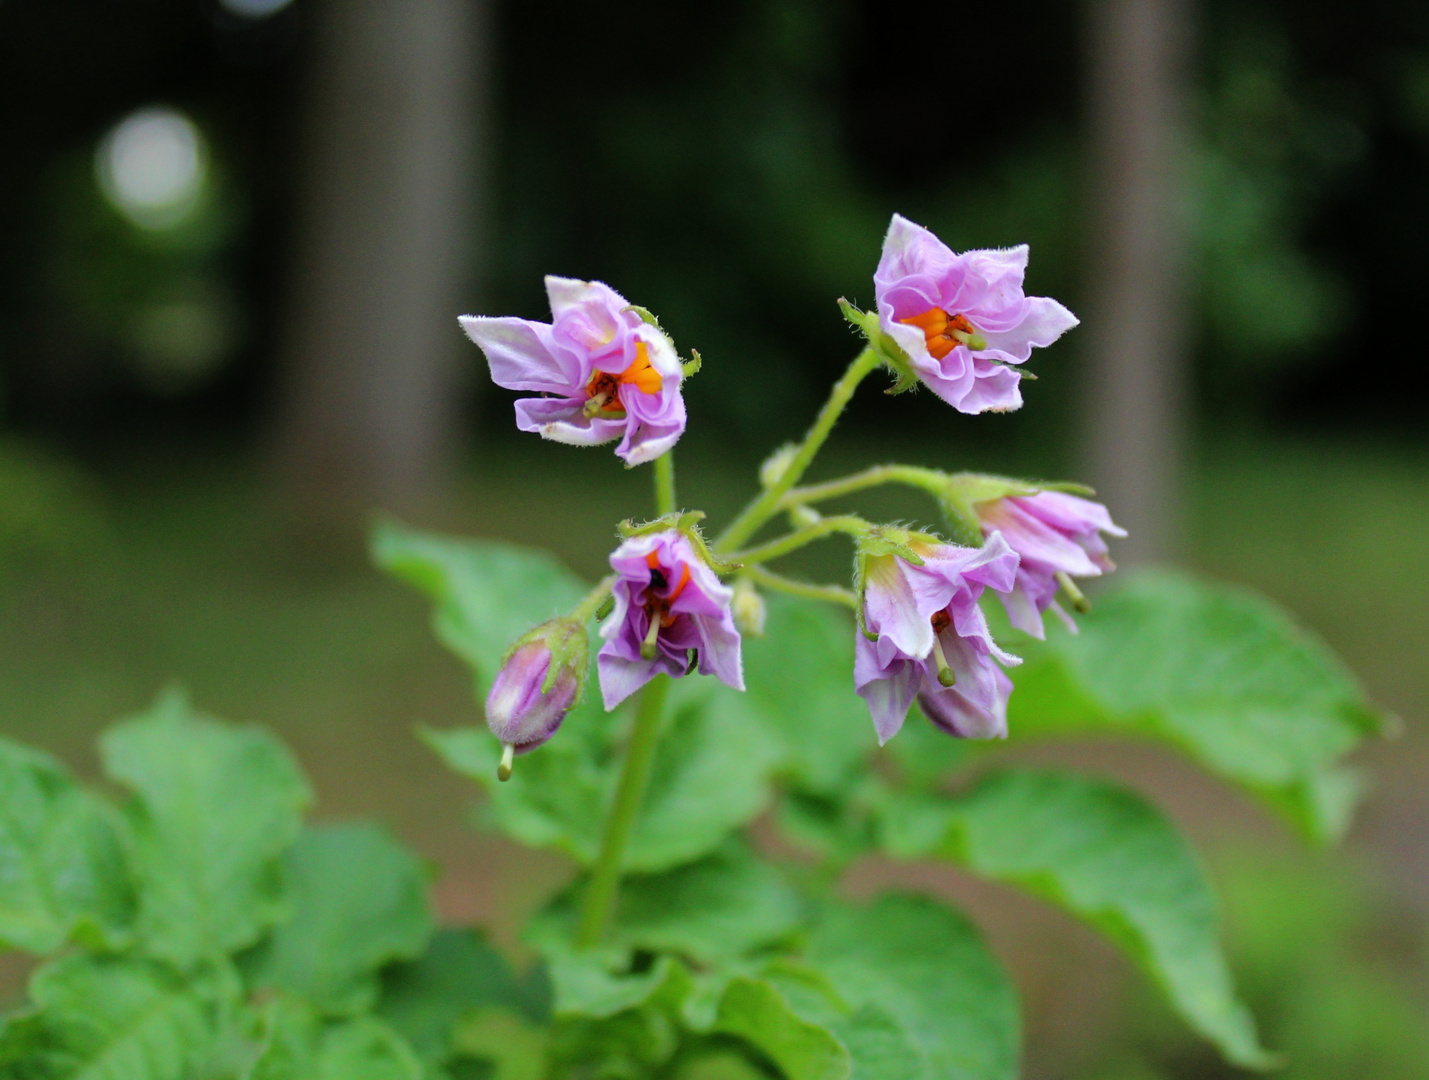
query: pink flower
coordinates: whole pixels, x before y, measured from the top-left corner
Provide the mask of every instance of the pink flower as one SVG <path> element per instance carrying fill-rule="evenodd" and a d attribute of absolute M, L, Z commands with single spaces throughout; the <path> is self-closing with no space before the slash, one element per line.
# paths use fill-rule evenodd
<path fill-rule="evenodd" d="M 880 746 L 900 730 L 914 697 L 930 720 L 951 735 L 982 739 L 1006 736 L 1006 706 L 1013 685 L 997 664 L 1014 665 L 1022 662 L 996 646 L 977 601 L 986 587 L 1005 592 L 1013 586 L 1019 556 L 996 533 L 979 549 L 940 544 L 914 550 L 925 560 L 920 567 L 892 554 L 868 559 L 864 575 L 864 615 L 867 632 L 879 635 L 875 641 L 858 634 L 854 670 L 856 691 L 868 702 Z"/>
<path fill-rule="evenodd" d="M 1010 496 L 975 505 L 984 535 L 1001 535 L 1020 557 L 1014 588 L 1001 596 L 1011 624 L 1041 640 L 1045 635 L 1042 613 L 1050 607 L 1075 634 L 1077 625 L 1055 600 L 1060 585 L 1079 597 L 1069 578 L 1095 576 L 1115 569 L 1100 533 L 1126 537 L 1126 532 L 1113 523 L 1104 505 L 1063 492 L 1045 491 L 1029 496 Z"/>
<path fill-rule="evenodd" d="M 902 349 L 919 379 L 954 408 L 968 414 L 1020 408 L 1020 374 L 1011 366 L 1028 360 L 1032 348 L 1048 346 L 1079 321 L 1053 298 L 1024 296 L 1023 283 L 1029 247 L 955 253 L 928 230 L 894 214 L 874 279 L 880 329 Z"/>
<path fill-rule="evenodd" d="M 679 678 L 697 664 L 701 674 L 712 674 L 734 689 L 743 690 L 741 638 L 731 613 L 732 592 L 694 550 L 689 538 L 675 528 L 625 539 L 609 560 L 618 577 L 612 588 L 614 608 L 599 632 L 605 640 L 596 659 L 605 709 L 611 710 L 660 672 Z"/>
<path fill-rule="evenodd" d="M 625 299 L 605 284 L 548 276 L 545 281 L 553 318 L 550 324 L 510 317 L 461 316 L 463 330 L 485 352 L 493 381 L 506 389 L 534 392 L 540 396 L 519 399 L 515 404 L 517 427 L 554 441 L 577 445 L 595 445 L 621 438 L 616 453 L 630 466 L 652 461 L 674 445 L 684 431 L 687 416 L 680 391 L 683 369 L 672 344 L 659 329 L 646 323 Z"/>

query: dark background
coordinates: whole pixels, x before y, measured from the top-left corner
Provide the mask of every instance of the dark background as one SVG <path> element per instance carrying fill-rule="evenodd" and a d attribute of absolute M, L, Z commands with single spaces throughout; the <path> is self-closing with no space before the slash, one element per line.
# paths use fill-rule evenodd
<path fill-rule="evenodd" d="M 349 71 L 321 29 L 358 2 L 295 0 L 260 18 L 210 0 L 0 0 L 0 731 L 48 747 L 93 774 L 92 734 L 178 678 L 214 713 L 271 724 L 298 747 L 329 813 L 380 815 L 448 869 L 438 893 L 446 917 L 490 920 L 504 936 L 568 869 L 558 858 L 530 858 L 466 826 L 470 789 L 442 771 L 412 736 L 412 725 L 478 722 L 465 673 L 431 641 L 422 604 L 365 567 L 361 527 L 373 507 L 394 508 L 428 523 L 551 546 L 584 574 L 599 571 L 617 519 L 648 514 L 647 475 L 513 431 L 509 393 L 493 388 L 453 318 L 462 311 L 544 317 L 543 273 L 603 279 L 659 315 L 682 349 L 699 348 L 706 367 L 686 388 L 692 426 L 680 448 L 681 494 L 719 521 L 747 498 L 752 467 L 778 442 L 798 435 L 857 346 L 832 301 L 870 302 L 879 242 L 894 210 L 929 226 L 955 247 L 1032 244 L 1029 290 L 1095 312 L 1100 258 L 1088 12 L 1103 0 L 1033 0 L 1019 5 L 746 1 L 722 5 L 471 3 L 469 110 L 433 140 L 463 149 L 470 201 L 432 235 L 412 241 L 411 260 L 340 311 L 372 314 L 324 367 L 308 365 L 309 280 L 346 250 L 313 240 L 314 174 L 377 171 L 330 159 L 341 116 L 387 116 L 388 99 L 324 100 L 325 72 Z M 1405 737 L 1363 755 L 1375 783 L 1344 850 L 1308 853 L 1260 811 L 1157 753 L 1115 744 L 1028 752 L 1120 775 L 1165 805 L 1198 842 L 1222 884 L 1235 968 L 1291 1078 L 1420 1077 L 1429 1054 L 1429 672 L 1429 458 L 1423 318 L 1429 218 L 1429 6 L 1410 0 L 1347 4 L 1209 0 L 1185 5 L 1178 181 L 1167 208 L 1179 231 L 1175 350 L 1155 359 L 1184 373 L 1173 539 L 1159 553 L 1271 594 L 1323 635 L 1405 721 Z M 1143 980 L 1091 936 L 1037 905 L 943 874 L 916 880 L 967 901 L 1016 970 L 1027 1008 L 1029 1076 L 1132 1080 L 1233 1076 L 1163 1014 Z M 892 399 L 865 389 L 840 427 L 818 475 L 894 458 L 1040 475 L 1084 475 L 1099 428 L 1118 422 L 1087 390 L 1098 353 L 1090 324 L 1034 358 L 1026 408 L 1013 416 L 957 417 L 928 393 Z M 209 164 L 197 208 L 170 228 L 135 226 L 94 180 L 101 140 L 136 108 L 180 109 L 203 135 Z M 426 450 L 384 423 L 383 407 L 419 369 L 448 409 L 432 411 Z M 408 318 L 434 343 L 382 364 L 345 363 L 374 332 Z M 345 206 L 351 223 L 378 236 L 400 202 L 395 187 Z M 448 264 L 427 309 L 390 303 L 399 285 Z M 928 507 L 889 498 L 879 512 L 925 520 Z M 353 386 L 368 387 L 377 414 L 353 421 Z M 834 576 L 847 568 L 842 549 L 808 567 Z"/>

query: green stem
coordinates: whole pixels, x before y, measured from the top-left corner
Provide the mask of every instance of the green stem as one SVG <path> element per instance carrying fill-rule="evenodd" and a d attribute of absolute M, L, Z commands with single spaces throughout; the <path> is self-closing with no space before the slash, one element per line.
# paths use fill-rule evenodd
<path fill-rule="evenodd" d="M 742 572 L 755 582 L 768 588 L 806 598 L 841 604 L 856 609 L 857 599 L 852 591 L 837 585 L 825 585 L 802 582 L 784 577 L 756 564 L 745 568 Z"/>
<path fill-rule="evenodd" d="M 582 948 L 592 947 L 599 942 L 614 905 L 626 848 L 648 781 L 665 701 L 671 680 L 664 674 L 655 677 L 640 693 L 636 715 L 614 801 L 606 821 L 599 854 L 584 895 L 576 945 Z"/>
<path fill-rule="evenodd" d="M 782 498 L 800 479 L 811 463 L 862 380 L 880 365 L 882 357 L 870 346 L 859 354 L 833 388 L 829 397 L 804 440 L 778 479 L 750 503 L 712 546 L 717 553 L 724 553 L 745 542 L 775 513 Z"/>
<path fill-rule="evenodd" d="M 909 465 L 892 464 L 872 467 L 861 472 L 825 483 L 790 489 L 775 509 L 781 513 L 796 506 L 824 501 L 888 483 L 897 483 L 919 488 L 937 495 L 948 486 L 948 475 L 937 470 Z"/>
<path fill-rule="evenodd" d="M 837 515 L 823 518 L 809 525 L 755 547 L 732 553 L 728 557 L 729 561 L 745 566 L 771 560 L 793 551 L 832 533 L 841 532 L 857 537 L 865 535 L 871 527 L 867 521 L 855 515 Z"/>
<path fill-rule="evenodd" d="M 655 504 L 657 516 L 673 513 L 677 508 L 673 454 L 673 450 L 669 450 L 654 461 Z"/>
<path fill-rule="evenodd" d="M 577 620 L 583 624 L 589 620 L 599 608 L 609 594 L 616 579 L 615 575 L 610 575 L 600 581 L 576 606 L 570 613 L 570 618 Z"/>

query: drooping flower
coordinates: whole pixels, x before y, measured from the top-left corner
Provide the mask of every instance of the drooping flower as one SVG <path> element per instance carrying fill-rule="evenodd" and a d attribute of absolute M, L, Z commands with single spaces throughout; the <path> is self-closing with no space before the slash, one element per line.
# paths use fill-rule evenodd
<path fill-rule="evenodd" d="M 713 675 L 734 689 L 744 690 L 740 636 L 731 612 L 732 590 L 721 582 L 684 533 L 674 528 L 628 538 L 611 555 L 610 562 L 617 575 L 613 588 L 614 608 L 599 632 L 605 640 L 597 659 L 603 702 L 609 711 L 660 672 L 679 678 L 696 666 L 701 673 Z"/>
<path fill-rule="evenodd" d="M 876 641 L 859 632 L 856 642 L 855 688 L 869 705 L 880 746 L 900 730 L 914 698 L 933 724 L 956 736 L 982 739 L 1006 736 L 1006 707 L 1013 685 L 998 665 L 1019 665 L 1020 659 L 1001 650 L 993 640 L 978 601 L 985 587 L 1004 592 L 1013 586 L 1019 556 L 995 533 L 978 549 L 942 544 L 914 547 L 923 562 L 921 567 L 893 554 L 868 558 L 864 573 L 864 618 L 868 634 L 878 634 Z"/>
<path fill-rule="evenodd" d="M 549 324 L 512 317 L 461 316 L 463 330 L 485 353 L 494 382 L 507 389 L 533 392 L 541 396 L 518 399 L 515 404 L 517 427 L 551 440 L 576 445 L 595 445 L 621 438 L 616 453 L 630 466 L 652 461 L 674 445 L 685 429 L 686 413 L 680 389 L 684 371 L 672 344 L 658 328 L 649 324 L 619 294 L 605 284 L 548 276 L 545 281 L 553 318 Z"/>
<path fill-rule="evenodd" d="M 1029 247 L 955 253 L 928 230 L 894 214 L 874 279 L 880 329 L 904 351 L 917 378 L 961 413 L 1016 410 L 1022 404 L 1019 373 L 1013 366 L 1029 359 L 1032 347 L 1047 347 L 1079 321 L 1055 299 L 1024 296 L 1023 283 Z"/>
<path fill-rule="evenodd" d="M 1112 522 L 1105 505 L 1059 491 L 1042 491 L 1029 496 L 1008 496 L 975 505 L 984 535 L 999 533 L 1020 557 L 1014 588 L 1000 596 L 1013 625 L 1039 639 L 1045 636 L 1042 613 L 1051 608 L 1075 634 L 1077 625 L 1056 600 L 1059 587 L 1065 589 L 1074 604 L 1086 603 L 1070 578 L 1096 576 L 1115 569 L 1101 533 L 1122 537 L 1128 534 Z"/>

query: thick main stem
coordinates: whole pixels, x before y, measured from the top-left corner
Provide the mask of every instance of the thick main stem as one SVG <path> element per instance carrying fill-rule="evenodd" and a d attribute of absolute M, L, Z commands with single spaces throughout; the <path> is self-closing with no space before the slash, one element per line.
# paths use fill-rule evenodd
<path fill-rule="evenodd" d="M 880 365 L 881 359 L 873 348 L 869 346 L 860 353 L 836 384 L 812 427 L 779 478 L 745 508 L 713 545 L 715 552 L 728 552 L 748 540 L 773 515 L 784 496 L 800 479 L 829 435 L 834 425 L 863 379 Z"/>
<path fill-rule="evenodd" d="M 665 701 L 670 683 L 668 675 L 658 675 L 641 691 L 635 719 L 614 801 L 606 821 L 599 854 L 584 896 L 577 939 L 578 947 L 589 948 L 598 943 L 608 920 L 616 897 L 624 855 L 648 781 Z"/>

